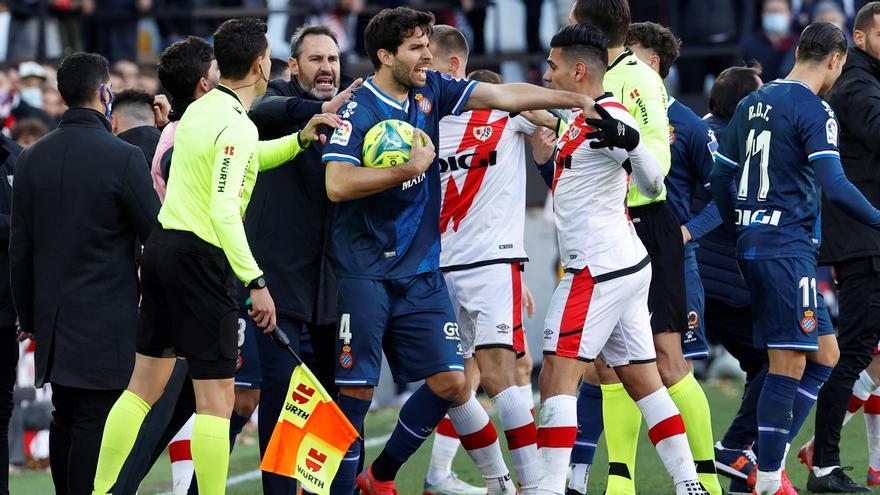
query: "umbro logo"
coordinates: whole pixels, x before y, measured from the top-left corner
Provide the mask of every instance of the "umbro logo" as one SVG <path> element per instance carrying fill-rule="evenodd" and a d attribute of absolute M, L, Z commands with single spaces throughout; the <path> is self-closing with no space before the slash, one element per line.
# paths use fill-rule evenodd
<path fill-rule="evenodd" d="M 507 333 L 507 332 L 510 328 L 509 326 L 504 323 L 502 323 L 496 326 L 497 330 L 498 329 L 503 333 Z"/>
<path fill-rule="evenodd" d="M 543 333 L 544 333 L 545 337 L 549 337 L 550 336 L 554 333 L 553 330 L 549 329 L 545 329 Z"/>

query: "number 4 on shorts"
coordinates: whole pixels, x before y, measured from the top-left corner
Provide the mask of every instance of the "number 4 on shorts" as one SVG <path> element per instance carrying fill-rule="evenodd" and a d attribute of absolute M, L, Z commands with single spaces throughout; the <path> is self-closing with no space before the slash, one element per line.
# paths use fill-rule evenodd
<path fill-rule="evenodd" d="M 339 327 L 339 339 L 343 341 L 343 345 L 350 346 L 352 335 L 350 329 L 350 314 L 346 313 L 343 313 L 340 318 Z"/>

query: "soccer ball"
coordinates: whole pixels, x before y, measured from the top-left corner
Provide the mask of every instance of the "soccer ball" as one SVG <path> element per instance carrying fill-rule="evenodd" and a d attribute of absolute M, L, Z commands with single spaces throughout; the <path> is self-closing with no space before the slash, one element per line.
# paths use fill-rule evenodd
<path fill-rule="evenodd" d="M 397 166 L 406 162 L 409 158 L 413 140 L 414 129 L 412 125 L 407 122 L 399 120 L 385 120 L 373 126 L 365 135 L 362 148 L 363 165 L 370 168 L 385 168 Z"/>

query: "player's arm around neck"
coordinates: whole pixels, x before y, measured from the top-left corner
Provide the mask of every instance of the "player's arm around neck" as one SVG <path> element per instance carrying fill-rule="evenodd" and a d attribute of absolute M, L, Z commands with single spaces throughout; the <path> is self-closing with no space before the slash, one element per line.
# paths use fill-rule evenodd
<path fill-rule="evenodd" d="M 413 138 L 413 145 L 409 161 L 399 166 L 379 169 L 363 167 L 347 162 L 330 160 L 326 164 L 325 180 L 328 198 L 333 202 L 338 202 L 358 199 L 373 195 L 399 185 L 405 181 L 421 176 L 434 161 L 435 157 L 435 148 L 429 137 L 421 129 L 416 129 Z"/>
<path fill-rule="evenodd" d="M 556 108 L 583 108 L 587 115 L 598 117 L 593 108 L 594 101 L 586 96 L 571 92 L 554 90 L 527 83 L 487 84 L 476 84 L 465 106 L 465 110 L 486 109 L 496 109 L 516 113 L 529 110 Z"/>

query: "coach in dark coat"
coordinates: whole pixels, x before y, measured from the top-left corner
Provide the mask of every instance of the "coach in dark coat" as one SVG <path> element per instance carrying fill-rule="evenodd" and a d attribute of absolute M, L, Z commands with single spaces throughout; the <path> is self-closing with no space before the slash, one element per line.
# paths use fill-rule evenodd
<path fill-rule="evenodd" d="M 271 286 L 278 316 L 278 326 L 289 334 L 298 350 L 299 338 L 309 335 L 313 352 L 304 353 L 303 357 L 327 389 L 334 391 L 336 324 L 336 280 L 328 259 L 329 234 L 333 208 L 326 195 L 321 144 L 316 142 L 286 165 L 261 173 L 253 191 L 245 221 L 245 229 L 255 258 L 264 270 L 267 283 Z M 322 26 L 307 26 L 296 32 L 291 41 L 291 81 L 275 80 L 269 83 L 265 96 L 252 107 L 249 115 L 258 128 L 261 140 L 278 138 L 299 130 L 317 113 L 336 112 L 349 93 L 338 89 L 347 87 L 350 81 L 341 81 L 338 46 L 332 33 Z M 261 453 L 267 445 L 286 393 L 293 362 L 266 334 L 259 332 L 257 336 L 262 376 L 259 416 Z M 293 480 L 263 472 L 263 491 L 267 495 L 292 493 Z"/>
<path fill-rule="evenodd" d="M 58 68 L 58 89 L 70 109 L 63 116 L 58 128 L 21 153 L 16 164 L 9 253 L 12 290 L 21 328 L 35 339 L 36 386 L 52 383 L 55 410 L 50 435 L 51 468 L 57 494 L 90 494 L 105 419 L 117 397 L 127 386 L 134 362 L 139 293 L 135 251 L 136 243 L 145 239 L 157 222 L 159 207 L 142 150 L 113 137 L 107 117 L 109 72 L 106 59 L 99 55 L 81 53 L 68 56 Z"/>
<path fill-rule="evenodd" d="M 819 478 L 810 472 L 807 488 L 812 492 L 867 492 L 840 469 L 839 445 L 841 429 L 854 383 L 870 361 L 880 335 L 880 321 L 876 318 L 880 306 L 880 233 L 858 222 L 825 199 L 822 204 L 822 243 L 818 263 L 835 267 L 839 300 L 838 342 L 840 358 L 830 377 L 820 390 L 816 406 L 815 439 L 813 459 L 814 466 L 821 468 L 839 467 Z M 829 140 L 839 138 L 840 159 L 846 176 L 875 207 L 880 205 L 880 142 L 876 136 L 877 124 L 880 119 L 880 47 L 866 43 L 867 33 L 873 33 L 880 21 L 880 3 L 873 2 L 862 8 L 856 18 L 854 37 L 856 46 L 850 49 L 841 75 L 826 97 L 839 122 L 839 133 L 837 126 L 828 126 Z M 871 377 L 878 386 L 880 381 Z"/>

